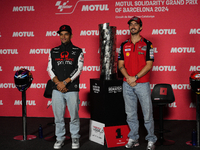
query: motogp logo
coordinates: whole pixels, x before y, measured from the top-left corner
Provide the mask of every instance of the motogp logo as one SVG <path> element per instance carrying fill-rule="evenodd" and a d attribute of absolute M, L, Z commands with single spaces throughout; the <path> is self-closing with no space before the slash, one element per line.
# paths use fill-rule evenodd
<path fill-rule="evenodd" d="M 57 1 L 55 5 L 56 6 L 58 6 L 58 8 L 60 11 L 61 13 L 63 10 L 64 9 L 68 9 L 72 7 L 72 5 L 68 5 L 66 4 L 70 2 L 69 1 L 65 2 L 64 1 L 62 5 L 61 2 L 62 1 Z"/>

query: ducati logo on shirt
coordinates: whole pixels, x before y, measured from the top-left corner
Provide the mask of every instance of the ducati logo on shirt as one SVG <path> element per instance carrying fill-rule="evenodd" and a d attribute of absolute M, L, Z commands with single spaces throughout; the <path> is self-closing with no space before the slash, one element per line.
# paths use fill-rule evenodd
<path fill-rule="evenodd" d="M 141 49 L 141 50 L 146 51 L 147 47 L 148 46 L 143 46 Z"/>
<path fill-rule="evenodd" d="M 141 50 L 146 51 L 147 47 L 148 46 L 138 46 L 138 49 Z"/>

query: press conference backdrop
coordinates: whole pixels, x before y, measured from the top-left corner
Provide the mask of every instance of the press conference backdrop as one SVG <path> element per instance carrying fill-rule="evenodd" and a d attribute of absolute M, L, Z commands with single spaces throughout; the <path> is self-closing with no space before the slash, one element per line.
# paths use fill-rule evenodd
<path fill-rule="evenodd" d="M 22 0 L 0 0 L 0 7 L 0 82 L 0 116 L 22 116 L 22 103 L 21 92 L 18 91 L 14 83 L 14 73 L 21 68 L 25 68 L 32 72 L 34 78 L 31 87 L 26 91 L 27 113 L 27 117 L 52 117 L 53 115 L 51 106 L 47 108 L 52 99 L 43 98 L 46 83 L 49 78 L 47 71 L 48 56 L 51 48 L 60 45 L 60 39 L 56 32 L 62 24 L 67 24 L 71 26 L 73 34 L 72 42 L 76 45 L 83 49 L 85 60 L 82 74 L 80 78 L 80 109 L 79 113 L 81 118 L 90 118 L 90 114 L 89 110 L 90 104 L 89 102 L 90 78 L 100 78 L 100 63 L 99 36 L 98 25 L 104 23 L 110 23 L 110 26 L 117 26 L 117 39 L 116 44 L 118 52 L 121 43 L 130 37 L 127 21 L 133 16 L 139 16 L 143 22 L 143 26 L 142 35 L 153 43 L 155 59 L 151 73 L 151 90 L 158 83 L 166 83 L 171 84 L 175 95 L 175 102 L 166 106 L 169 113 L 164 119 L 189 120 L 196 120 L 196 111 L 195 104 L 196 98 L 194 93 L 192 93 L 189 81 L 190 74 L 194 71 L 200 71 L 200 50 L 199 46 L 200 36 L 200 5 L 198 0 L 138 0 L 134 1 L 100 0 L 37 0 L 32 1 Z M 120 87 L 112 87 L 108 92 L 116 92 Z M 67 110 L 65 117 L 69 117 Z"/>

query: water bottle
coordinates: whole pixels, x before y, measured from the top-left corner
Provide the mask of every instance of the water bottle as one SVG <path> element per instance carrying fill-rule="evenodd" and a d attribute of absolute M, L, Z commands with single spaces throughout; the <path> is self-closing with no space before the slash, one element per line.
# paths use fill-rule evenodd
<path fill-rule="evenodd" d="M 195 129 L 193 129 L 192 134 L 192 146 L 197 146 L 197 133 Z"/>
<path fill-rule="evenodd" d="M 38 129 L 39 138 L 41 138 L 42 140 L 43 136 L 43 130 L 41 124 L 40 125 Z"/>

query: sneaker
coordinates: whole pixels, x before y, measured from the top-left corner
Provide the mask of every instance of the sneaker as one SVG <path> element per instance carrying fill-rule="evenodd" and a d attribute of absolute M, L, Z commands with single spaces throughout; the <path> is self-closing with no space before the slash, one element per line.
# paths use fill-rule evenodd
<path fill-rule="evenodd" d="M 124 146 L 127 148 L 131 148 L 139 146 L 139 144 L 138 140 L 129 139 L 128 143 Z"/>
<path fill-rule="evenodd" d="M 147 149 L 145 150 L 155 150 L 155 147 L 154 142 L 150 141 L 149 140 L 147 147 Z"/>
<path fill-rule="evenodd" d="M 72 149 L 78 149 L 79 147 L 79 139 L 77 138 L 72 138 Z"/>
<path fill-rule="evenodd" d="M 60 149 L 64 144 L 64 140 L 60 141 L 56 141 L 54 145 L 54 149 Z"/>

